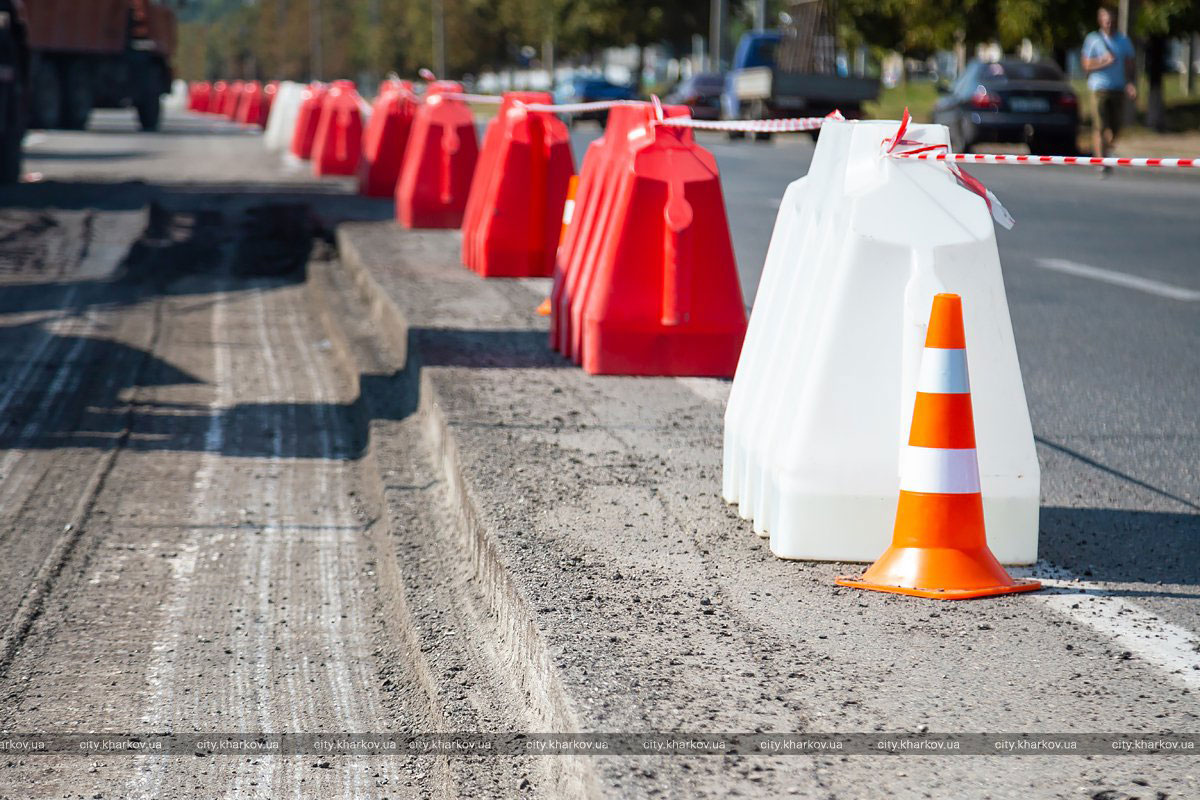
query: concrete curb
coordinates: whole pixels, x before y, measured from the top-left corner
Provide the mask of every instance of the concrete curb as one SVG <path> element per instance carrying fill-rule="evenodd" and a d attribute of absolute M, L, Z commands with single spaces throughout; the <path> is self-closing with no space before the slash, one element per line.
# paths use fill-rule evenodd
<path fill-rule="evenodd" d="M 441 721 L 443 730 L 448 728 L 438 703 L 438 684 L 425 659 L 421 658 L 421 640 L 413 623 L 413 615 L 402 589 L 404 578 L 396 559 L 390 557 L 390 528 L 385 508 L 384 481 L 380 470 L 375 437 L 368 434 L 363 455 L 363 484 L 370 494 L 364 498 L 375 511 L 376 518 L 366 531 L 371 546 L 379 555 L 376 562 L 386 614 L 401 623 L 390 627 L 398 634 L 399 644 L 406 650 L 404 662 L 416 671 L 417 682 L 425 692 L 431 713 Z M 360 378 L 362 366 L 343 324 L 336 320 L 331 299 L 338 290 L 331 273 L 337 262 L 311 261 L 308 266 L 308 275 L 304 285 L 309 305 L 316 315 L 331 344 L 335 362 L 355 391 L 356 400 L 354 412 L 362 417 L 369 429 L 370 414 Z M 459 797 L 461 792 L 447 761 L 438 759 L 433 762 L 437 765 L 440 797 Z"/>

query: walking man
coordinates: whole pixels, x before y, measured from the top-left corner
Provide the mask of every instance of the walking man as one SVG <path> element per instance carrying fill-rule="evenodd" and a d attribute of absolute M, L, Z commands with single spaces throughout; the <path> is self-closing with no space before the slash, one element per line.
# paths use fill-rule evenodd
<path fill-rule="evenodd" d="M 1098 11 L 1099 30 L 1088 34 L 1082 47 L 1082 65 L 1088 77 L 1087 82 L 1093 99 L 1093 155 L 1104 157 L 1109 156 L 1123 121 L 1125 98 L 1136 99 L 1137 91 L 1133 81 L 1135 50 L 1128 36 L 1114 30 L 1112 9 L 1102 4 Z"/>

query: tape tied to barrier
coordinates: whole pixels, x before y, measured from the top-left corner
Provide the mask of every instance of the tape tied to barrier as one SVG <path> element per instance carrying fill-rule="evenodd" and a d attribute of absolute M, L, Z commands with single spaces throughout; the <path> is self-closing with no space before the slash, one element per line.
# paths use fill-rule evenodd
<path fill-rule="evenodd" d="M 904 138 L 912 119 L 907 106 L 896 132 L 892 137 L 884 139 L 881 144 L 886 157 L 916 157 L 933 153 L 945 153 L 949 151 L 949 144 L 926 144 L 918 140 L 912 140 Z M 1016 222 L 996 195 L 992 192 L 979 180 L 951 161 L 946 161 L 946 168 L 961 186 L 978 195 L 983 199 L 993 219 L 1007 230 L 1011 230 Z"/>

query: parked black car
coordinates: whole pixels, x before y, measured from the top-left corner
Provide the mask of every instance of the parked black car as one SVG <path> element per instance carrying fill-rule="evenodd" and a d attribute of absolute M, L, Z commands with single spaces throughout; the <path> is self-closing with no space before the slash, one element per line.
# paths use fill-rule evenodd
<path fill-rule="evenodd" d="M 953 147 L 958 152 L 966 152 L 977 142 L 1026 142 L 1034 154 L 1071 155 L 1075 153 L 1078 128 L 1078 99 L 1060 68 L 1051 62 L 1030 63 L 1014 59 L 991 62 L 971 61 L 954 85 L 945 89 L 934 107 L 933 120 L 949 128 Z"/>
<path fill-rule="evenodd" d="M 721 117 L 721 97 L 724 87 L 725 76 L 720 73 L 698 73 L 679 83 L 664 99 L 665 103 L 673 105 L 685 105 L 691 108 L 693 119 L 715 120 Z"/>

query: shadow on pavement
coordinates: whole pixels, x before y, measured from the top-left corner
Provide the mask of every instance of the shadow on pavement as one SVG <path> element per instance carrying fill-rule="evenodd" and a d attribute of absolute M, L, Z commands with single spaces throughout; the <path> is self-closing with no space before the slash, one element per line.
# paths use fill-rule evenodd
<path fill-rule="evenodd" d="M 126 429 L 132 431 L 121 446 L 134 451 L 206 451 L 213 447 L 212 429 L 220 428 L 219 451 L 224 456 L 353 460 L 364 454 L 372 414 L 401 419 L 416 411 L 421 365 L 480 368 L 556 368 L 567 364 L 547 348 L 545 333 L 531 331 L 412 329 L 404 369 L 389 375 L 361 375 L 359 396 L 348 403 L 296 402 L 285 397 L 213 410 L 208 405 L 132 403 L 136 388 L 197 383 L 199 379 L 150 353 L 106 337 L 102 331 L 86 336 L 61 332 L 63 323 L 86 318 L 91 311 L 136 305 L 160 296 L 197 296 L 189 312 L 212 305 L 214 293 L 272 292 L 305 282 L 309 261 L 331 256 L 334 226 L 344 219 L 386 219 L 392 217 L 391 203 L 317 190 L 215 191 L 212 186 L 157 186 L 136 182 L 112 184 L 36 184 L 0 190 L 0 207 L 39 211 L 14 216 L 13 226 L 31 228 L 20 248 L 0 236 L 0 258 L 13 262 L 16 281 L 0 283 L 0 314 L 38 315 L 0 329 L 0 449 L 110 448 Z M 108 278 L 51 280 L 36 274 L 43 255 L 28 251 L 38 234 L 57 235 L 41 217 L 51 209 L 146 210 L 146 225 Z M 20 258 L 31 259 L 23 273 Z"/>
<path fill-rule="evenodd" d="M 60 161 L 85 161 L 94 160 L 98 161 L 146 158 L 154 158 L 153 154 L 138 150 L 111 150 L 63 151 L 41 150 L 36 149 L 27 152 L 26 158 L 37 160 Z"/>
<path fill-rule="evenodd" d="M 1039 557 L 1070 570 L 1083 579 L 1096 581 L 1200 585 L 1200 513 L 1143 511 L 1087 508 L 1042 507 L 1040 518 Z"/>

